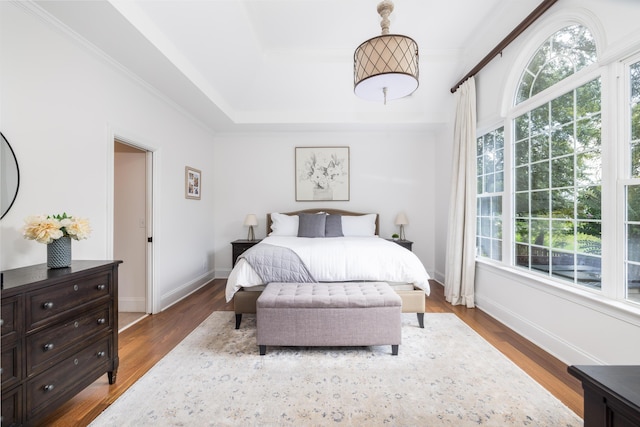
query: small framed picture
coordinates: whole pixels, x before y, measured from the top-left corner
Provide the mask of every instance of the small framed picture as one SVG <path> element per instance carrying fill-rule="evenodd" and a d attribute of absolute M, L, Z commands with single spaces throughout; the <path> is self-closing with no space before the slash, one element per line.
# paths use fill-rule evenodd
<path fill-rule="evenodd" d="M 349 201 L 349 147 L 295 147 L 296 186 L 296 201 Z"/>
<path fill-rule="evenodd" d="M 197 169 L 186 166 L 185 169 L 185 197 L 188 199 L 201 199 L 201 171 Z"/>

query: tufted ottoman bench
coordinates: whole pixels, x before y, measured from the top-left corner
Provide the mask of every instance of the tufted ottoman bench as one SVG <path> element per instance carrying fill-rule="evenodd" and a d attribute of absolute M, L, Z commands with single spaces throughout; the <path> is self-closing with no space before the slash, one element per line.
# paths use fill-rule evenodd
<path fill-rule="evenodd" d="M 398 347 L 401 342 L 401 309 L 402 301 L 399 295 L 385 282 L 346 282 L 342 283 L 269 283 L 256 302 L 257 340 L 261 356 L 266 354 L 266 346 L 357 346 L 392 345 L 392 355 L 398 355 Z"/>

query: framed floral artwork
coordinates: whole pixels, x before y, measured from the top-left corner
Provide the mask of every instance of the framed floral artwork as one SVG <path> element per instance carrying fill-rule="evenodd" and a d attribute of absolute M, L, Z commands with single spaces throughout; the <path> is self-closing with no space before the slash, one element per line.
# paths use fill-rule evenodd
<path fill-rule="evenodd" d="M 295 147 L 296 201 L 348 201 L 350 197 L 349 190 L 349 147 Z"/>
<path fill-rule="evenodd" d="M 201 171 L 187 166 L 185 168 L 185 197 L 188 199 L 201 199 Z"/>

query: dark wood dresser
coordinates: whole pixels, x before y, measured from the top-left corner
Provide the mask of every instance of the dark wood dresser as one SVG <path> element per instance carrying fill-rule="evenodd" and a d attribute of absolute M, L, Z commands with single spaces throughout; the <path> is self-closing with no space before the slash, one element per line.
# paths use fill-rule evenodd
<path fill-rule="evenodd" d="M 2 426 L 23 425 L 32 425 L 107 372 L 110 385 L 115 383 L 118 366 L 118 267 L 121 261 L 73 261 L 71 267 L 51 270 L 44 264 L 3 271 L 1 297 L 1 358 Z"/>
<path fill-rule="evenodd" d="M 580 365 L 582 366 L 569 366 L 568 371 L 582 382 L 584 393 L 584 427 L 640 427 L 640 366 Z"/>

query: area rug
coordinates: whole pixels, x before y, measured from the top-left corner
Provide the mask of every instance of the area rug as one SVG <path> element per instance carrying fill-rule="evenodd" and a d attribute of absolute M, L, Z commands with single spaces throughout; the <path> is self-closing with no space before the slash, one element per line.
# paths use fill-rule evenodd
<path fill-rule="evenodd" d="M 255 316 L 244 315 L 241 330 L 234 329 L 234 312 L 215 312 L 99 416 L 90 426 L 319 426 L 323 425 L 372 426 L 582 426 L 580 418 L 453 314 L 425 314 L 425 329 L 418 328 L 415 315 L 403 314 L 402 339 L 398 356 L 391 356 L 391 346 L 359 347 L 268 347 L 266 356 L 260 356 L 255 338 Z"/>

